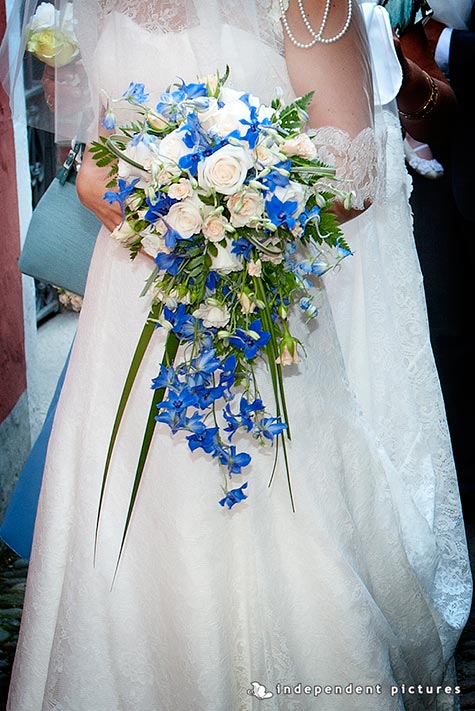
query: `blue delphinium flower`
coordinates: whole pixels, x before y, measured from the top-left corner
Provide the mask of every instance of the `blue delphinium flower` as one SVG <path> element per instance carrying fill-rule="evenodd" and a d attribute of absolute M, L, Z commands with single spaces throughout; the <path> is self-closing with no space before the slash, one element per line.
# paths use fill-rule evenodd
<path fill-rule="evenodd" d="M 266 208 L 268 216 L 271 221 L 276 227 L 283 226 L 290 230 L 295 226 L 296 222 L 294 214 L 298 208 L 298 201 L 287 201 L 283 202 L 274 194 L 271 199 L 266 201 Z"/>
<path fill-rule="evenodd" d="M 216 357 L 216 352 L 213 348 L 208 350 L 204 350 L 195 358 L 191 362 L 191 370 L 199 383 L 205 382 L 209 376 L 213 373 L 220 367 L 221 363 L 220 359 Z"/>
<path fill-rule="evenodd" d="M 166 320 L 171 327 L 171 331 L 178 334 L 180 333 L 184 323 L 193 317 L 187 313 L 186 306 L 181 303 L 176 309 L 172 310 L 165 305 L 162 313 L 164 320 Z"/>
<path fill-rule="evenodd" d="M 226 446 L 226 449 L 223 448 L 218 457 L 221 464 L 225 465 L 227 467 L 230 474 L 241 474 L 241 469 L 246 466 L 251 462 L 251 456 L 245 452 L 237 453 L 235 445 Z"/>
<path fill-rule="evenodd" d="M 125 204 L 127 200 L 134 191 L 136 185 L 139 181 L 139 178 L 135 178 L 129 185 L 124 179 L 118 178 L 118 191 L 107 191 L 102 198 L 105 200 L 111 205 L 117 202 L 120 206 L 123 217 L 125 220 Z"/>
<path fill-rule="evenodd" d="M 246 261 L 250 259 L 251 251 L 252 253 L 253 246 L 248 240 L 243 237 L 238 237 L 238 239 L 233 240 L 231 252 L 239 256 L 242 256 Z"/>
<path fill-rule="evenodd" d="M 165 271 L 172 276 L 177 276 L 179 268 L 184 258 L 178 255 L 171 253 L 159 252 L 154 259 L 159 271 Z"/>
<path fill-rule="evenodd" d="M 243 500 L 249 498 L 244 494 L 243 489 L 247 488 L 248 484 L 246 481 L 240 488 L 233 489 L 226 493 L 225 497 L 218 502 L 222 507 L 227 506 L 229 510 L 237 503 Z"/>
<path fill-rule="evenodd" d="M 130 82 L 129 86 L 122 96 L 128 100 L 134 101 L 138 103 L 144 103 L 148 98 L 150 95 L 144 92 L 144 83 L 138 83 Z"/>
<path fill-rule="evenodd" d="M 194 451 L 199 448 L 203 449 L 206 453 L 210 454 L 216 452 L 219 448 L 219 442 L 218 437 L 219 427 L 214 427 L 212 428 L 205 428 L 201 433 L 194 433 L 191 435 L 187 435 L 188 445 L 191 451 Z"/>
<path fill-rule="evenodd" d="M 173 390 L 168 390 L 168 399 L 163 401 L 156 407 L 160 409 L 164 408 L 172 412 L 181 413 L 186 412 L 187 408 L 198 404 L 198 398 L 189 388 L 184 387 L 177 392 Z"/>
<path fill-rule="evenodd" d="M 255 425 L 252 431 L 253 436 L 256 438 L 262 436 L 273 442 L 275 436 L 279 435 L 287 428 L 287 424 L 281 421 L 276 417 L 270 417 L 266 418 L 261 418 Z"/>
<path fill-rule="evenodd" d="M 229 343 L 234 346 L 244 351 L 244 355 L 246 359 L 250 360 L 255 357 L 259 350 L 269 342 L 270 338 L 270 333 L 262 330 L 262 324 L 260 318 L 251 323 L 248 330 L 245 330 L 238 328 L 235 333 L 229 337 Z"/>
<path fill-rule="evenodd" d="M 116 123 L 116 116 L 112 109 L 108 108 L 105 113 L 102 123 L 103 127 L 110 131 L 115 129 Z"/>
<path fill-rule="evenodd" d="M 167 193 L 160 192 L 156 199 L 152 202 L 148 196 L 146 199 L 146 203 L 149 209 L 143 218 L 150 223 L 156 222 L 160 218 L 167 215 L 172 205 L 178 201 L 169 197 Z"/>
<path fill-rule="evenodd" d="M 171 366 L 167 368 L 162 362 L 160 369 L 160 372 L 158 376 L 152 379 L 152 389 L 167 388 L 175 389 L 176 390 L 180 388 L 180 383 L 176 374 L 175 369 Z"/>

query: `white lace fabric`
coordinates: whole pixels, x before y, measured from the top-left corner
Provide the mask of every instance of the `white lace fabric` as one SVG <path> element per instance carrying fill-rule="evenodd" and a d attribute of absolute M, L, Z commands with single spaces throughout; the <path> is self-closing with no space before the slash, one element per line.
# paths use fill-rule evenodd
<path fill-rule="evenodd" d="M 150 271 L 150 261 L 141 255 L 131 264 L 127 251 L 101 230 L 94 254 L 77 335 L 52 434 L 37 521 L 22 624 L 8 705 L 9 711 L 222 711 L 248 711 L 254 702 L 246 691 L 256 679 L 275 693 L 262 703 L 271 711 L 309 711 L 319 704 L 326 711 L 396 711 L 455 711 L 456 696 L 444 693 L 430 696 L 389 694 L 390 685 L 455 684 L 452 654 L 470 608 L 471 578 L 457 485 L 438 380 L 430 348 L 421 277 L 413 242 L 408 198 L 410 189 L 396 115 L 381 111 L 374 126 L 351 138 L 339 128 L 318 127 L 315 140 L 322 157 L 334 159 L 342 178 L 352 185 L 359 205 L 369 198 L 373 206 L 345 226 L 345 236 L 354 252 L 337 273 L 327 275 L 317 297 L 319 317 L 310 327 L 294 316 L 292 329 L 305 346 L 307 357 L 286 372 L 285 385 L 292 429 L 289 457 L 296 511 L 292 514 L 282 460 L 268 489 L 274 452 L 254 446 L 247 500 L 227 512 L 216 503 L 222 495 L 219 475 L 207 457 L 191 453 L 182 437 L 157 428 L 114 588 L 110 589 L 150 398 L 150 379 L 156 376 L 163 349 L 163 335 L 157 330 L 124 416 L 107 489 L 95 567 L 93 561 L 95 523 L 104 461 L 120 391 L 148 309 L 147 299 L 137 298 Z M 292 90 L 280 48 L 226 22 L 212 27 L 213 42 L 203 45 L 208 29 L 202 13 L 217 3 L 195 3 L 198 25 L 187 2 L 187 28 L 181 28 L 174 3 L 130 2 L 117 6 L 105 0 L 102 33 L 91 57 L 95 82 L 113 95 L 139 80 L 159 92 L 178 75 L 190 80 L 228 61 L 233 85 L 268 100 L 277 84 L 290 99 Z M 276 683 L 382 685 L 383 695 L 284 696 L 276 693 Z M 264 401 L 272 402 L 272 389 L 264 366 L 258 372 Z M 255 16 L 276 3 L 245 3 Z M 144 4 L 151 12 L 138 24 Z"/>

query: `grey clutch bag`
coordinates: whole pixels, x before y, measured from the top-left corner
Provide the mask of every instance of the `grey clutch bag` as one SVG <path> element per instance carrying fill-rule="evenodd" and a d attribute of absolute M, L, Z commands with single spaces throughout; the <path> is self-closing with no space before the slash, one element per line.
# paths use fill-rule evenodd
<path fill-rule="evenodd" d="M 42 197 L 33 212 L 19 260 L 19 268 L 21 272 L 79 295 L 84 294 L 88 270 L 97 235 L 101 226 L 97 217 L 80 203 L 75 186 L 76 173 L 75 166 L 76 157 L 84 148 L 84 144 L 76 144 L 69 154 L 64 164 Z"/>

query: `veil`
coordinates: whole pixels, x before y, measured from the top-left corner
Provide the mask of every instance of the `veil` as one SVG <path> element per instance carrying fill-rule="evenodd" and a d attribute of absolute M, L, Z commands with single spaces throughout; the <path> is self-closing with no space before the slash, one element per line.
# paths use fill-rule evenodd
<path fill-rule="evenodd" d="M 324 281 L 351 389 L 377 439 L 383 456 L 391 461 L 428 530 L 437 534 L 439 561 L 434 579 L 422 581 L 440 613 L 439 632 L 449 658 L 469 611 L 460 606 L 461 591 L 469 591 L 471 578 L 466 558 L 465 537 L 458 490 L 444 408 L 430 342 L 422 279 L 412 234 L 412 223 L 408 202 L 412 184 L 405 168 L 395 97 L 400 79 L 389 35 L 384 33 L 384 18 L 374 16 L 376 3 L 357 3 L 367 6 L 372 54 L 374 86 L 365 88 L 369 97 L 374 89 L 374 125 L 352 137 L 343 125 L 317 126 L 315 139 L 324 160 L 336 160 L 345 179 L 353 182 L 361 203 L 368 197 L 373 204 L 362 215 L 346 224 L 343 232 L 354 254 L 343 263 L 339 274 L 327 274 Z M 268 101 L 272 87 L 259 85 L 259 72 L 249 70 L 255 60 L 254 48 L 264 51 L 275 86 L 290 92 L 279 0 L 240 0 L 238 14 L 235 0 L 147 0 L 72 0 L 77 38 L 79 43 L 81 71 L 67 73 L 56 68 L 56 136 L 88 138 L 96 132 L 101 109 L 101 78 L 95 60 L 101 33 L 109 31 L 114 38 L 114 15 L 121 14 L 151 33 L 170 34 L 187 30 L 190 52 L 196 55 L 196 69 L 204 75 L 220 67 L 229 50 L 229 43 L 236 43 L 235 52 L 241 52 L 242 64 L 231 76 L 238 88 L 248 75 L 254 78 L 249 90 Z M 125 90 L 120 66 L 132 72 L 137 66 L 132 45 L 126 58 L 115 54 L 114 43 L 102 43 L 115 91 Z M 401 522 L 413 568 L 424 568 L 411 531 Z M 317 92 L 337 91 L 329 71 L 316 73 Z M 81 88 L 81 111 L 72 110 L 69 80 Z M 29 0 L 25 17 L 23 39 L 36 2 Z M 8 61 L 7 76 L 16 77 L 18 65 Z M 58 4 L 59 23 L 66 13 L 66 1 Z M 371 61 L 367 52 L 362 50 L 362 62 Z M 153 79 L 153 65 L 143 69 Z M 130 76 L 127 80 L 142 81 L 142 76 Z M 391 67 L 391 77 L 382 69 Z"/>

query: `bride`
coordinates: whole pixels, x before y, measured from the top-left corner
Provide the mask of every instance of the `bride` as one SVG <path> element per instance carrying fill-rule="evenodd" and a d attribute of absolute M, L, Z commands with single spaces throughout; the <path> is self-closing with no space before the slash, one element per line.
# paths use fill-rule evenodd
<path fill-rule="evenodd" d="M 435 369 L 429 345 L 420 274 L 412 241 L 408 194 L 398 121 L 390 106 L 374 108 L 367 49 L 357 3 L 313 1 L 305 15 L 301 1 L 241 0 L 239 9 L 229 0 L 101 0 L 74 0 L 78 36 L 93 95 L 119 96 L 130 81 L 141 81 L 158 94 L 179 76 L 190 82 L 229 64 L 231 85 L 269 101 L 279 85 L 287 98 L 316 90 L 309 120 L 322 161 L 334 162 L 355 191 L 354 211 L 335 206 L 341 220 L 349 220 L 344 231 L 355 253 L 320 289 L 318 327 L 310 329 L 295 318 L 295 330 L 308 355 L 286 378 L 286 394 L 294 430 L 289 452 L 296 512 L 290 509 L 285 472 L 278 470 L 271 488 L 266 487 L 273 456 L 258 448 L 252 453 L 251 496 L 229 511 L 216 505 L 213 466 L 157 426 L 117 576 L 111 586 L 153 379 L 164 347 L 160 332 L 156 332 L 127 407 L 113 459 L 94 562 L 94 534 L 104 463 L 118 399 L 149 305 L 140 293 L 153 265 L 145 254 L 131 264 L 127 252 L 109 236 L 121 215 L 104 201 L 105 175 L 87 154 L 77 180 L 80 197 L 102 220 L 74 346 L 51 437 L 37 519 L 22 624 L 8 702 L 8 711 L 130 711 L 239 711 L 256 707 L 256 698 L 268 709 L 442 710 L 458 708 L 453 653 L 470 608 L 471 580 L 456 480 Z M 259 374 L 264 402 L 271 388 L 263 366 Z M 323 41 L 308 41 L 324 21 Z"/>

